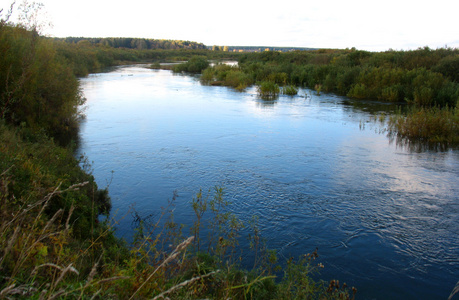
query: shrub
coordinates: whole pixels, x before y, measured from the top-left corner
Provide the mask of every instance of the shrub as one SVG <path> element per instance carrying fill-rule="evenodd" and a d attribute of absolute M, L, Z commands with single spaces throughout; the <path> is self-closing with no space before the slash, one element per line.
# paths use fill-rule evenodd
<path fill-rule="evenodd" d="M 229 71 L 224 79 L 224 85 L 233 87 L 239 90 L 243 90 L 244 89 L 249 85 L 251 84 L 251 79 L 248 75 L 241 71 L 236 69 L 234 69 Z"/>
<path fill-rule="evenodd" d="M 275 83 L 271 81 L 264 81 L 257 85 L 257 91 L 259 96 L 264 99 L 270 99 L 274 98 L 278 96 L 280 92 L 280 90 L 279 86 Z"/>

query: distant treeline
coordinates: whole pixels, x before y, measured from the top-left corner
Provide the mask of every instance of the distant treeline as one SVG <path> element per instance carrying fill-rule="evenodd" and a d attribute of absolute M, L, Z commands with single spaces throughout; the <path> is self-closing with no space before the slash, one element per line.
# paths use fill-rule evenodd
<path fill-rule="evenodd" d="M 317 50 L 317 48 L 297 47 L 283 47 L 261 46 L 207 46 L 208 49 L 224 51 L 235 52 L 253 52 L 274 51 L 282 52 L 299 51 L 308 51 Z"/>
<path fill-rule="evenodd" d="M 75 75 L 80 76 L 84 76 L 89 73 L 98 72 L 107 67 L 128 63 L 153 62 L 167 62 L 186 61 L 195 56 L 203 56 L 209 59 L 236 59 L 241 53 L 231 53 L 219 51 L 212 51 L 205 49 L 187 49 L 183 48 L 174 50 L 160 49 L 150 49 L 144 50 L 124 48 L 117 48 L 94 45 L 88 42 L 76 43 L 70 43 L 63 40 L 52 39 L 54 46 L 58 53 L 67 60 L 68 64 L 72 66 Z"/>
<path fill-rule="evenodd" d="M 68 43 L 85 43 L 98 46 L 103 46 L 115 48 L 135 49 L 139 50 L 156 49 L 170 50 L 183 49 L 206 49 L 205 44 L 190 41 L 176 40 L 156 39 L 134 38 L 97 38 L 75 37 L 68 37 L 66 38 L 54 38 L 54 39 L 67 42 Z"/>

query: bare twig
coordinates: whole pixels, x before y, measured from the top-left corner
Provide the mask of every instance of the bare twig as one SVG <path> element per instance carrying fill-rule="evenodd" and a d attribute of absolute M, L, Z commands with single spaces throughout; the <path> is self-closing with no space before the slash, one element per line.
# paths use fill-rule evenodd
<path fill-rule="evenodd" d="M 191 236 L 183 242 L 177 246 L 170 256 L 163 261 L 149 276 L 139 287 L 132 295 L 129 299 L 133 299 L 134 297 L 152 277 L 157 271 L 165 265 L 167 264 L 174 259 L 179 255 L 180 251 L 184 250 L 193 240 L 195 236 Z"/>
<path fill-rule="evenodd" d="M 55 268 L 61 271 L 63 271 L 63 268 L 55 264 L 51 263 L 46 263 L 35 267 L 31 274 L 33 275 L 37 273 L 38 269 L 44 267 L 50 267 Z"/>
<path fill-rule="evenodd" d="M 61 274 L 57 280 L 56 281 L 54 285 L 55 286 L 57 286 L 59 282 L 63 279 L 67 272 L 72 272 L 78 275 L 79 275 L 78 269 L 77 271 L 75 268 L 71 265 L 73 264 L 69 264 L 64 270 L 62 270 Z"/>
<path fill-rule="evenodd" d="M 131 277 L 127 276 L 116 276 L 114 277 L 106 278 L 101 280 L 96 283 L 97 284 L 119 280 L 128 279 Z"/>
<path fill-rule="evenodd" d="M 164 292 L 154 297 L 152 300 L 156 300 L 160 298 L 164 298 L 165 295 L 170 293 L 187 285 L 192 283 L 196 281 L 210 276 L 216 273 L 220 272 L 220 270 L 217 270 L 201 276 L 194 277 L 181 283 L 176 285 Z"/>
<path fill-rule="evenodd" d="M 4 260 L 5 258 L 11 249 L 14 243 L 15 243 L 18 236 L 18 234 L 21 228 L 19 227 L 21 226 L 17 226 L 14 231 L 13 235 L 10 239 L 6 248 L 4 251 L 3 257 L 0 260 L 0 265 Z"/>

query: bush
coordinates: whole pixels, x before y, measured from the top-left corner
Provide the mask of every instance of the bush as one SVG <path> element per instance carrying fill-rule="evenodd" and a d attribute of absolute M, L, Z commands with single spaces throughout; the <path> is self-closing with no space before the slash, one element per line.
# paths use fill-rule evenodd
<path fill-rule="evenodd" d="M 280 92 L 280 90 L 279 86 L 275 83 L 271 81 L 264 81 L 260 83 L 259 83 L 257 87 L 257 91 L 259 96 L 264 99 L 270 99 L 274 98 L 278 96 Z"/>

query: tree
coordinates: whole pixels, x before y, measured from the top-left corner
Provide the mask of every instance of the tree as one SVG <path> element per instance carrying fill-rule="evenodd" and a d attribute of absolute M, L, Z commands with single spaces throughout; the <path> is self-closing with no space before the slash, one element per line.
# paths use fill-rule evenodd
<path fill-rule="evenodd" d="M 43 34 L 48 29 L 52 27 L 52 23 L 50 22 L 46 12 L 44 8 L 44 4 L 36 2 L 29 2 L 28 0 L 24 0 L 18 7 L 18 13 L 19 11 L 18 19 L 18 23 L 26 29 L 30 31 L 35 31 L 39 34 Z M 16 4 L 14 1 L 12 5 Z"/>

